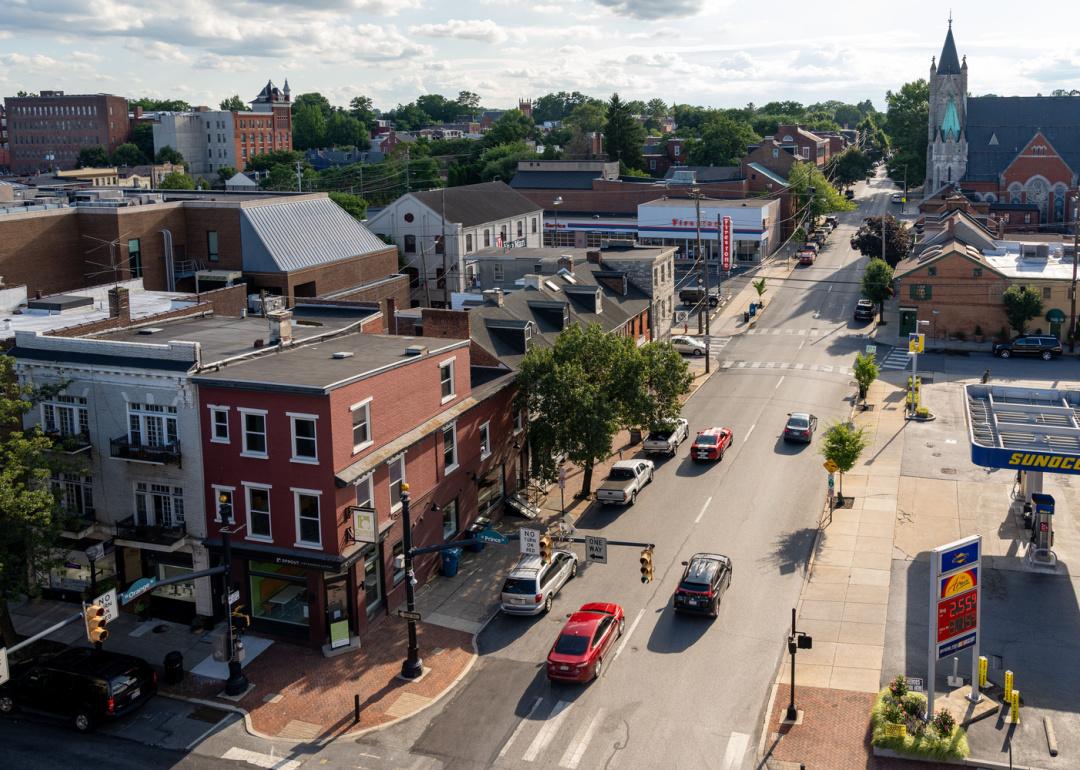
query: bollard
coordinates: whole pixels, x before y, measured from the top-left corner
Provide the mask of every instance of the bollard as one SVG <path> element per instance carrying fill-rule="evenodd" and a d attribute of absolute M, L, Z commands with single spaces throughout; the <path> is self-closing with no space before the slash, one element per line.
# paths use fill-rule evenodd
<path fill-rule="evenodd" d="M 1058 756 L 1058 744 L 1052 722 L 1048 716 L 1043 716 L 1044 729 L 1046 734 L 1049 754 L 1052 758 Z"/>
<path fill-rule="evenodd" d="M 988 659 L 984 656 L 980 656 L 978 668 L 979 674 L 979 688 L 983 690 L 987 685 Z"/>
<path fill-rule="evenodd" d="M 1019 710 L 1020 698 L 1020 694 L 1018 690 L 1013 690 L 1011 694 L 1012 698 L 1010 713 L 1010 720 L 1012 724 L 1019 724 L 1020 722 Z"/>
<path fill-rule="evenodd" d="M 355 693 L 354 698 L 354 724 L 359 723 L 360 719 L 360 695 Z"/>
<path fill-rule="evenodd" d="M 1014 681 L 1014 676 L 1012 670 L 1006 670 L 1004 673 L 1004 678 L 1003 689 L 1004 697 L 1007 701 L 1011 697 L 1011 693 L 1013 689 Z"/>

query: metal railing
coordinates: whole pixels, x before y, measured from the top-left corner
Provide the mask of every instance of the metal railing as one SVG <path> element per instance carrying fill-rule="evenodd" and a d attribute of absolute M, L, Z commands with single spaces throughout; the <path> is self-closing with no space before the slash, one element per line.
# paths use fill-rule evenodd
<path fill-rule="evenodd" d="M 132 442 L 126 435 L 110 440 L 110 453 L 112 457 L 126 460 L 159 464 L 181 463 L 181 451 L 179 441 L 156 445 L 151 445 L 138 442 Z"/>

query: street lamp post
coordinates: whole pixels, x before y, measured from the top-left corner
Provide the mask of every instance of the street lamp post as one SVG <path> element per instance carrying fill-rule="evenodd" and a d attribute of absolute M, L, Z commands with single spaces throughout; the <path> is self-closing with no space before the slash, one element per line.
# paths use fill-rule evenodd
<path fill-rule="evenodd" d="M 410 680 L 419 678 L 423 671 L 419 650 L 415 617 L 415 596 L 414 587 L 416 582 L 413 568 L 413 564 L 409 485 L 402 481 L 401 488 L 404 563 L 406 583 L 406 605 L 408 613 L 408 647 L 407 656 L 402 665 L 401 674 L 402 678 Z"/>
<path fill-rule="evenodd" d="M 699 314 L 699 333 L 701 324 L 701 317 L 700 313 L 704 313 L 705 355 L 705 372 L 709 373 L 711 369 L 710 297 L 710 288 L 708 262 L 707 258 L 702 252 L 701 229 L 701 200 L 703 196 L 699 187 L 693 187 L 690 194 L 695 199 L 696 252 L 702 266 L 704 295 L 702 300 L 703 306 Z"/>
<path fill-rule="evenodd" d="M 233 624 L 231 594 L 232 590 L 231 577 L 231 537 L 234 520 L 232 505 L 228 495 L 223 493 L 219 495 L 219 513 L 223 525 L 220 530 L 222 539 L 223 579 L 227 629 L 226 646 L 226 655 L 228 663 L 228 677 L 225 687 L 225 695 L 234 696 L 241 695 L 248 689 L 249 683 L 242 671 L 242 667 L 237 652 Z"/>
<path fill-rule="evenodd" d="M 1068 334 L 1070 354 L 1075 351 L 1076 337 L 1076 306 L 1078 250 L 1080 250 L 1080 212 L 1080 200 L 1074 197 L 1073 222 L 1074 233 L 1073 246 L 1072 276 L 1070 292 L 1070 314 Z"/>
<path fill-rule="evenodd" d="M 558 232 L 558 208 L 563 202 L 562 196 L 556 196 L 552 201 L 554 217 L 554 229 L 552 246 L 557 248 L 558 244 L 557 238 Z"/>

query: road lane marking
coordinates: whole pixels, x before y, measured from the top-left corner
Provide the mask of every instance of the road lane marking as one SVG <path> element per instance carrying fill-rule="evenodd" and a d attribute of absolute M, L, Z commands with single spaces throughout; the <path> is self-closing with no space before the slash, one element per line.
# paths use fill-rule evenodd
<path fill-rule="evenodd" d="M 242 761 L 252 765 L 270 770 L 295 770 L 300 767 L 301 761 L 291 760 L 236 747 L 231 747 L 221 758 L 228 760 Z"/>
<path fill-rule="evenodd" d="M 694 521 L 694 524 L 699 524 L 712 500 L 711 495 L 706 501 L 703 506 L 699 514 Z"/>
<path fill-rule="evenodd" d="M 531 762 L 535 761 L 555 737 L 563 721 L 571 709 L 572 703 L 560 700 L 555 705 L 546 721 L 522 757 L 523 761 Z"/>
<path fill-rule="evenodd" d="M 782 375 L 777 382 L 774 388 L 774 390 L 779 388 L 786 376 L 787 375 Z"/>
<path fill-rule="evenodd" d="M 743 440 L 744 441 L 748 440 L 750 436 L 754 430 L 756 426 L 756 423 L 751 426 L 747 432 L 747 433 Z"/>
<path fill-rule="evenodd" d="M 613 660 L 618 657 L 626 646 L 629 640 L 642 618 L 645 612 L 645 608 L 642 608 L 628 630 L 616 651 L 613 657 Z"/>
<path fill-rule="evenodd" d="M 749 742 L 749 734 L 734 732 L 730 735 L 725 754 L 723 760 L 720 765 L 721 770 L 735 770 L 741 766 L 747 750 Z"/>
<path fill-rule="evenodd" d="M 581 727 L 571 742 L 559 763 L 561 767 L 569 768 L 572 770 L 578 766 L 596 730 L 600 724 L 605 710 L 600 708 L 589 723 Z"/>
<path fill-rule="evenodd" d="M 496 758 L 502 758 L 509 749 L 511 745 L 519 735 L 523 729 L 527 721 L 531 720 L 537 710 L 543 701 L 543 697 L 537 696 L 533 705 L 525 717 L 522 718 L 510 737 L 500 750 Z"/>

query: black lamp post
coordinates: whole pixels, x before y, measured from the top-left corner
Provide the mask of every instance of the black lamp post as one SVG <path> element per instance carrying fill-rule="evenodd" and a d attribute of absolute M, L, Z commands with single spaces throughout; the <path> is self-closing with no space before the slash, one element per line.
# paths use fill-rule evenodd
<path fill-rule="evenodd" d="M 225 695 L 234 696 L 243 694 L 249 688 L 249 683 L 242 671 L 241 663 L 236 653 L 233 624 L 231 594 L 232 589 L 231 576 L 231 539 L 233 519 L 232 505 L 227 494 L 223 493 L 219 495 L 219 516 L 223 525 L 220 530 L 222 538 L 222 553 L 224 565 L 223 581 L 227 628 L 226 647 L 226 656 L 229 674 L 225 687 Z"/>
<path fill-rule="evenodd" d="M 408 633 L 408 647 L 407 656 L 402 665 L 401 676 L 405 679 L 417 679 L 422 675 L 423 669 L 418 647 L 417 628 L 415 619 L 415 599 L 414 586 L 416 581 L 413 569 L 413 564 L 409 485 L 402 481 L 401 488 L 403 535 L 403 553 L 406 582 L 406 598 Z"/>

